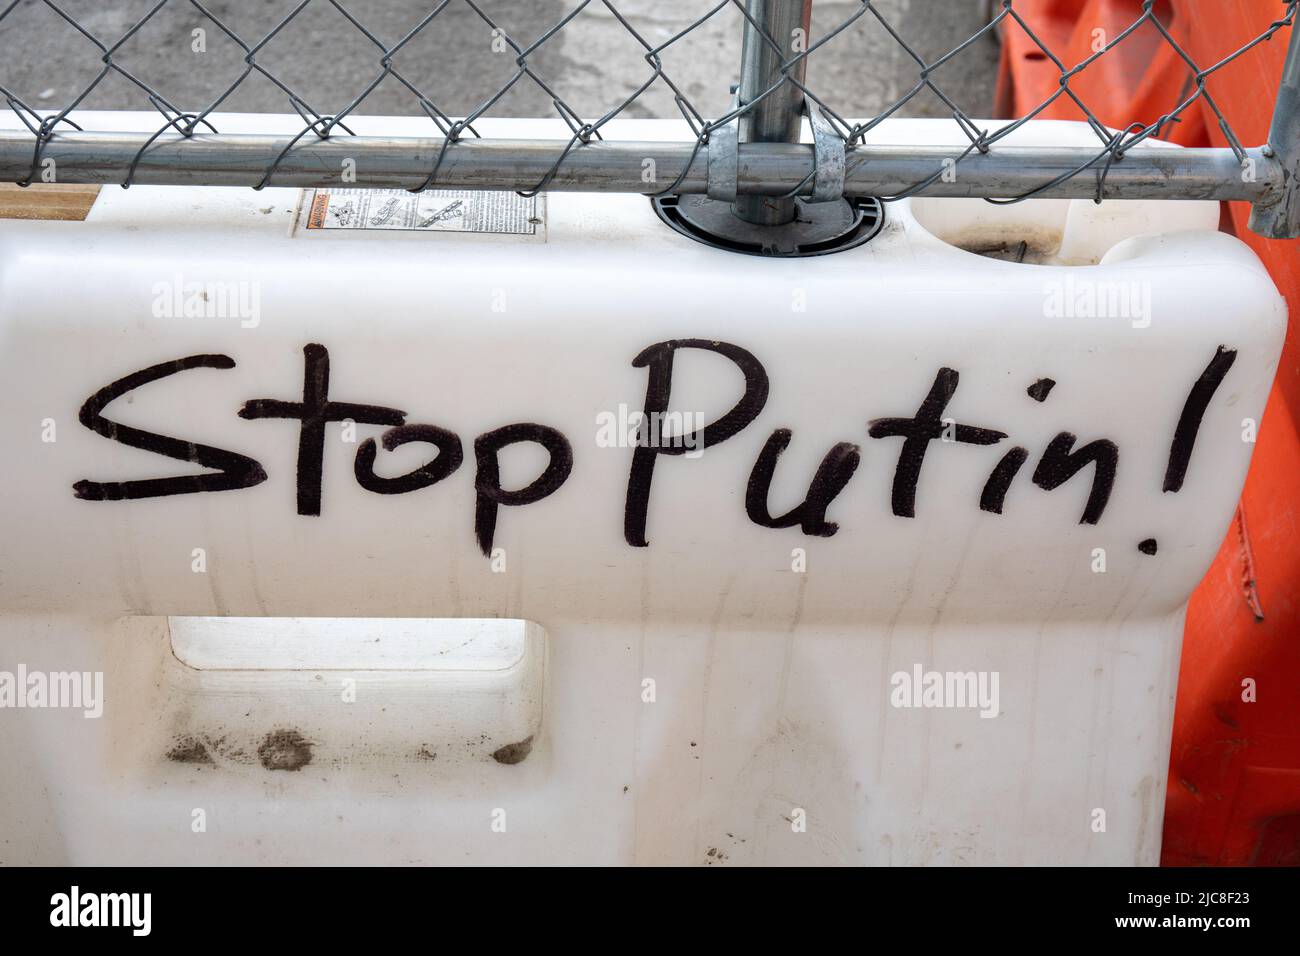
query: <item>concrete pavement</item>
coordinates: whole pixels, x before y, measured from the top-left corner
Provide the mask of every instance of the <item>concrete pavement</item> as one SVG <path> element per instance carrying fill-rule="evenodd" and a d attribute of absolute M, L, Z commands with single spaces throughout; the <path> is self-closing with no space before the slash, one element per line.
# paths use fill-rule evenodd
<path fill-rule="evenodd" d="M 115 52 L 113 59 L 187 113 L 207 108 L 245 69 L 243 49 L 187 0 L 171 0 Z M 380 50 L 328 0 L 309 0 L 300 12 L 257 52 L 257 61 L 320 114 L 342 111 L 380 75 Z M 462 115 L 506 85 L 516 73 L 513 53 L 465 0 L 447 0 L 438 16 L 393 57 L 396 68 L 447 114 Z M 528 57 L 529 66 L 585 119 L 594 119 L 635 91 L 651 73 L 640 45 L 603 2 L 591 2 Z M 0 84 L 43 111 L 69 104 L 102 71 L 101 50 L 42 0 L 21 0 L 0 23 Z M 810 57 L 807 83 L 821 98 L 845 116 L 872 116 L 906 94 L 916 84 L 919 66 L 869 13 Z M 742 16 L 729 4 L 663 53 L 663 69 L 706 118 L 727 110 L 729 84 L 737 79 Z M 876 0 L 875 6 L 927 61 L 938 57 L 981 28 L 985 6 L 980 0 Z M 997 54 L 996 43 L 986 36 L 937 73 L 934 80 L 972 116 L 990 113 Z M 713 0 L 615 0 L 613 5 L 649 45 L 661 44 L 718 4 Z M 479 0 L 478 6 L 521 46 L 531 44 L 578 6 L 577 0 Z M 59 6 L 106 46 L 116 43 L 158 0 L 59 0 Z M 351 0 L 340 3 L 383 44 L 394 44 L 440 4 L 432 0 Z M 266 37 L 302 0 L 207 0 L 203 6 L 251 45 Z M 222 110 L 289 112 L 289 97 L 273 80 L 254 72 L 221 102 Z M 499 116 L 555 115 L 549 95 L 526 76 L 512 85 L 490 112 Z M 112 72 L 81 104 L 85 108 L 152 109 L 145 91 Z M 391 76 L 367 94 L 358 111 L 373 114 L 418 114 L 417 97 Z M 658 80 L 623 113 L 630 118 L 678 116 L 671 89 Z M 862 8 L 855 0 L 815 0 L 813 42 Z M 927 90 L 901 109 L 899 115 L 945 116 L 950 111 Z"/>

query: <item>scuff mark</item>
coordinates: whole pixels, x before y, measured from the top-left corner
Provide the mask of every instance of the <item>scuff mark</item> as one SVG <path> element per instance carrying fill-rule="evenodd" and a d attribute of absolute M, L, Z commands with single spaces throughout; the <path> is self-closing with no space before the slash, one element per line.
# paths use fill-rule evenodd
<path fill-rule="evenodd" d="M 298 730 L 274 730 L 267 734 L 258 748 L 257 754 L 262 767 L 269 770 L 299 771 L 312 761 L 312 744 L 304 738 Z"/>
<path fill-rule="evenodd" d="M 499 763 L 509 765 L 518 764 L 528 757 L 531 752 L 533 744 L 533 736 L 531 735 L 521 741 L 505 745 L 494 751 L 492 755 L 493 759 Z"/>
<path fill-rule="evenodd" d="M 1243 505 L 1239 503 L 1236 514 L 1236 519 L 1242 562 L 1242 585 L 1246 604 L 1258 624 L 1264 621 L 1264 613 L 1258 592 L 1253 552 L 1247 528 Z"/>
<path fill-rule="evenodd" d="M 204 741 L 194 736 L 186 735 L 177 738 L 166 754 L 166 759 L 174 762 L 197 766 L 214 766 L 215 762 Z"/>

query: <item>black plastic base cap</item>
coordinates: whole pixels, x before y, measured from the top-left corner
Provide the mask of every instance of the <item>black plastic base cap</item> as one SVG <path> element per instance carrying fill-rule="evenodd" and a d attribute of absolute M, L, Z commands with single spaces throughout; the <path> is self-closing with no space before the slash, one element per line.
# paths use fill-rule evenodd
<path fill-rule="evenodd" d="M 796 213 L 794 221 L 783 226 L 764 226 L 750 223 L 736 216 L 730 203 L 711 199 L 703 195 L 685 195 L 651 199 L 660 218 L 678 232 L 694 240 L 716 248 L 749 255 L 769 257 L 803 257 L 824 255 L 854 248 L 865 243 L 878 234 L 884 223 L 884 206 L 878 199 L 864 197 L 812 204 L 801 199 L 795 199 Z"/>

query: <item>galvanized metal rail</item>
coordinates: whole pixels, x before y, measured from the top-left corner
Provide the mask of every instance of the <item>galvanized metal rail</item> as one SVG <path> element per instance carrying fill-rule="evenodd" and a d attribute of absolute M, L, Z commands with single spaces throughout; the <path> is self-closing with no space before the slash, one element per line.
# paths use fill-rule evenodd
<path fill-rule="evenodd" d="M 419 188 L 441 156 L 436 184 L 448 188 L 530 190 L 555 167 L 546 187 L 550 191 L 661 193 L 706 193 L 708 185 L 709 145 L 595 141 L 570 150 L 564 141 L 465 139 L 453 143 L 440 139 L 335 136 L 324 140 L 262 135 L 222 134 L 164 135 L 73 131 L 52 136 L 41 149 L 41 161 L 52 161 L 63 183 L 314 187 L 339 186 L 343 160 L 355 162 L 356 179 L 348 188 Z M 1268 205 L 1288 196 L 1288 175 L 1281 160 L 1262 149 L 1245 150 L 1255 174 L 1245 179 L 1236 153 L 1228 149 L 1135 148 L 1120 161 L 1107 164 L 1108 153 L 1090 148 L 1031 148 L 1002 146 L 983 154 L 953 147 L 859 146 L 846 150 L 845 195 L 890 197 L 902 194 L 954 197 L 1014 197 L 1030 191 L 1042 198 L 1239 200 Z M 812 145 L 745 142 L 739 146 L 738 192 L 759 196 L 780 196 L 810 183 L 816 165 Z M 33 147 L 29 134 L 0 130 L 0 180 L 26 179 L 32 169 Z M 657 181 L 648 184 L 642 176 L 647 158 L 657 165 Z M 961 175 L 949 180 L 938 174 L 960 158 Z"/>

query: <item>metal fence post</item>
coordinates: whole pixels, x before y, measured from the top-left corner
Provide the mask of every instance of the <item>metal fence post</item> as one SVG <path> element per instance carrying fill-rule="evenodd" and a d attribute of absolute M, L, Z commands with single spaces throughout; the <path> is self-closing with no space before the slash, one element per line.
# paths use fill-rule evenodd
<path fill-rule="evenodd" d="M 804 92 L 786 76 L 803 82 L 807 59 L 801 59 L 784 75 L 782 64 L 808 49 L 812 0 L 747 0 L 746 9 L 750 20 L 745 20 L 738 101 L 742 108 L 753 102 L 774 86 L 782 84 L 741 116 L 740 139 L 741 143 L 797 143 L 800 137 Z M 748 222 L 770 226 L 787 224 L 795 218 L 794 200 L 749 195 L 738 197 L 733 207 L 735 214 Z"/>
<path fill-rule="evenodd" d="M 1283 169 L 1284 184 L 1280 200 L 1268 205 L 1254 205 L 1249 225 L 1252 231 L 1267 238 L 1283 239 L 1300 237 L 1300 22 L 1292 25 L 1287 56 L 1266 149 L 1270 158 Z"/>

